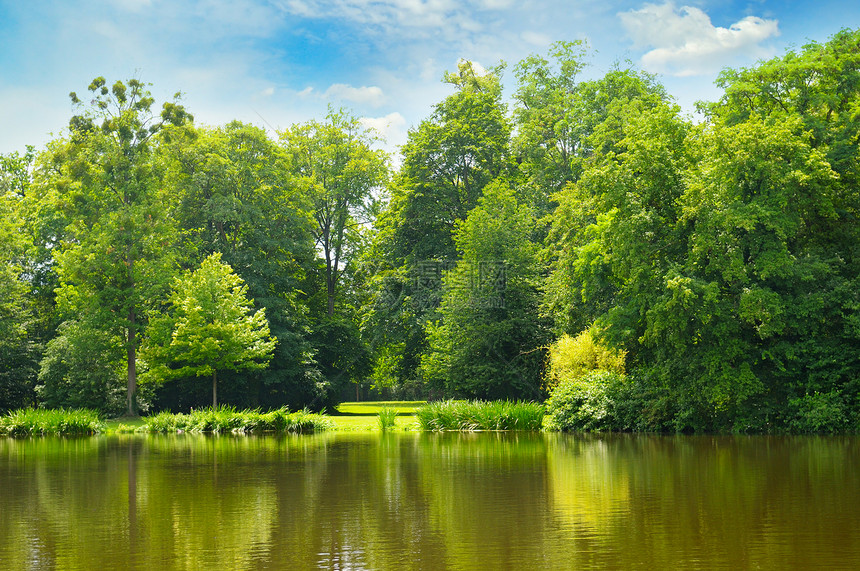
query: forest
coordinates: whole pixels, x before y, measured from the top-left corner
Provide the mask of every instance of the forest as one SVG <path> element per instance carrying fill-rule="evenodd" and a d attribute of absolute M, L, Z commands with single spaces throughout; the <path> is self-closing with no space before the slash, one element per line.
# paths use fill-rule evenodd
<path fill-rule="evenodd" d="M 252 408 L 331 409 L 340 401 L 370 398 L 524 400 L 569 409 L 567 429 L 704 432 L 839 432 L 860 430 L 860 30 L 847 30 L 748 68 L 726 69 L 718 76 L 719 101 L 699 103 L 696 117 L 685 115 L 656 77 L 621 62 L 599 79 L 583 79 L 589 49 L 581 42 L 556 42 L 547 53 L 486 71 L 465 60 L 442 79 L 453 89 L 409 134 L 397 165 L 380 148 L 378 137 L 347 110 L 331 108 L 327 116 L 271 134 L 246 123 L 199 127 L 180 97 L 156 103 L 144 81 L 94 79 L 85 93 L 69 93 L 74 113 L 63 132 L 43 147 L 0 156 L 0 412 L 26 407 L 87 407 L 114 416 L 220 404 Z M 506 94 L 502 74 L 512 74 L 514 90 Z"/>

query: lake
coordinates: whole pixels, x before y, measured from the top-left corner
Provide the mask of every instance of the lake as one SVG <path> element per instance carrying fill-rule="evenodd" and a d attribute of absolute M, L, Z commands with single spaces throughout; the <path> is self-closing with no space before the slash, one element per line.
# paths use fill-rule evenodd
<path fill-rule="evenodd" d="M 567 435 L 532 433 L 395 433 L 334 433 L 300 436 L 117 435 L 86 438 L 0 439 L 0 569 L 143 569 L 433 569 L 713 569 L 860 568 L 860 437 L 779 437 L 608 435 Z"/>

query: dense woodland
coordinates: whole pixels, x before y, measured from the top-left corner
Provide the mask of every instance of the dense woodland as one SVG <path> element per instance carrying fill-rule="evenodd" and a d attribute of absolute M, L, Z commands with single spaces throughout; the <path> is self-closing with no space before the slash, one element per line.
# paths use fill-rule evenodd
<path fill-rule="evenodd" d="M 204 406 L 216 401 L 246 407 L 324 409 L 343 399 L 368 397 L 517 399 L 573 403 L 578 429 L 795 432 L 858 430 L 860 420 L 860 31 L 842 30 L 824 44 L 813 43 L 747 69 L 727 69 L 719 75 L 720 101 L 701 103 L 697 119 L 684 115 L 655 77 L 620 64 L 596 81 L 581 78 L 588 50 L 579 42 L 558 42 L 547 53 L 481 74 L 467 61 L 443 79 L 454 88 L 409 135 L 397 169 L 355 117 L 343 110 L 270 136 L 258 127 L 236 122 L 217 127 L 198 126 L 179 98 L 158 104 L 141 81 L 93 80 L 86 95 L 70 94 L 75 111 L 66 130 L 44 148 L 0 157 L 0 411 L 27 406 L 90 407 L 111 415 Z M 501 74 L 513 73 L 515 92 L 503 94 Z"/>

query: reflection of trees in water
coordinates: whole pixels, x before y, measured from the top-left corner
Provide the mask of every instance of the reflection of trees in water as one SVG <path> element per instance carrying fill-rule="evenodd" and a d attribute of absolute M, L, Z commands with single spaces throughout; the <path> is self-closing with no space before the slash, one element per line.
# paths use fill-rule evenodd
<path fill-rule="evenodd" d="M 76 439 L 0 440 L 0 562 L 3 568 L 275 568 L 472 568 L 667 567 L 703 565 L 779 567 L 784 562 L 819 564 L 841 561 L 851 552 L 860 561 L 860 517 L 854 509 L 860 497 L 860 449 L 855 438 L 766 438 L 511 434 L 413 434 L 393 433 L 266 437 L 140 436 Z"/>
<path fill-rule="evenodd" d="M 677 568 L 711 566 L 735 568 L 800 566 L 843 565 L 847 545 L 860 561 L 860 516 L 847 507 L 860 501 L 860 476 L 850 470 L 860 459 L 857 438 L 668 436 L 639 435 L 550 435 L 549 473 L 556 518 L 578 544 L 577 557 L 581 564 L 593 563 L 605 567 Z M 834 525 L 835 519 L 848 516 L 843 525 Z"/>

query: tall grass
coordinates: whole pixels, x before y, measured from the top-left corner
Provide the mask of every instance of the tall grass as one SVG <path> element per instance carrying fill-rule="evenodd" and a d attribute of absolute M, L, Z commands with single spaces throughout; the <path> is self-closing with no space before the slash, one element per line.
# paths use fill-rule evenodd
<path fill-rule="evenodd" d="M 304 433 L 328 430 L 333 428 L 333 423 L 326 415 L 315 414 L 305 410 L 292 413 L 287 409 L 283 408 L 264 413 L 257 410 L 247 410 L 239 411 L 229 406 L 218 406 L 220 407 L 195 410 L 187 414 L 163 412 L 145 418 L 143 431 L 153 433 L 164 433 L 182 431 L 186 432 L 237 433 L 260 432 L 281 432 Z"/>
<path fill-rule="evenodd" d="M 541 430 L 545 410 L 541 404 L 532 402 L 510 401 L 459 401 L 447 400 L 426 405 L 416 410 L 416 417 L 421 428 L 428 431 L 466 431 L 489 430 Z"/>
<path fill-rule="evenodd" d="M 13 411 L 4 416 L 0 417 L 0 433 L 12 436 L 50 435 L 92 435 L 103 431 L 105 427 L 96 411 L 85 409 L 38 409 L 29 408 Z"/>
<path fill-rule="evenodd" d="M 397 409 L 388 406 L 384 406 L 379 410 L 378 417 L 378 423 L 381 430 L 386 431 L 395 427 L 395 421 L 398 414 Z"/>

